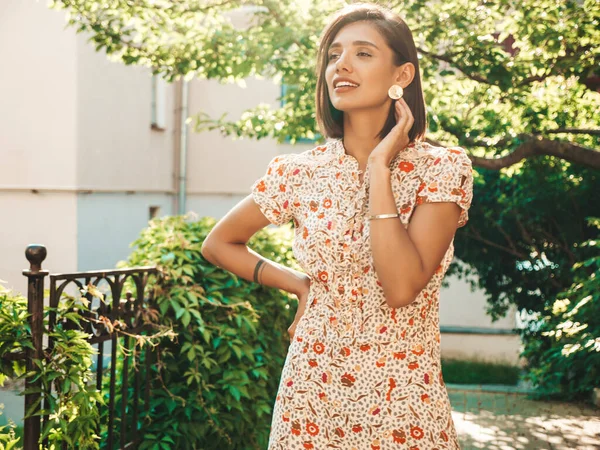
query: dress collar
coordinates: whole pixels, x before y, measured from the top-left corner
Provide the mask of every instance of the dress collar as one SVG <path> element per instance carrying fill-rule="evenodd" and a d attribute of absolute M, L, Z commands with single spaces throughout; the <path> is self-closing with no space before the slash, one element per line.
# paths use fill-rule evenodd
<path fill-rule="evenodd" d="M 415 159 L 426 156 L 431 156 L 432 154 L 431 150 L 432 146 L 425 141 L 414 141 L 401 151 L 398 152 L 391 160 L 389 165 L 391 169 L 398 160 L 411 159 Z M 335 155 L 342 158 L 351 158 L 357 165 L 358 163 L 355 157 L 346 153 L 342 138 L 331 141 L 332 150 Z"/>

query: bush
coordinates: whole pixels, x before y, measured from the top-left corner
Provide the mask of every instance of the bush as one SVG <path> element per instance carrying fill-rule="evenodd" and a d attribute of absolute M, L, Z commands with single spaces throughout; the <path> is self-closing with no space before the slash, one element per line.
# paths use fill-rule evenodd
<path fill-rule="evenodd" d="M 573 266 L 574 281 L 571 287 L 560 295 L 550 307 L 546 308 L 543 317 L 530 323 L 529 330 L 525 335 L 523 355 L 529 360 L 527 379 L 532 381 L 536 389 L 538 398 L 552 398 L 570 400 L 590 399 L 593 388 L 599 387 L 600 379 L 600 256 L 597 250 L 600 246 L 598 240 L 589 240 L 580 245 L 590 248 L 595 255 Z M 591 219 L 590 223 L 600 229 L 600 219 Z"/>
<path fill-rule="evenodd" d="M 446 383 L 469 384 L 496 384 L 515 385 L 518 383 L 521 370 L 520 367 L 500 362 L 495 362 L 475 360 L 441 359 L 443 378 Z"/>
<path fill-rule="evenodd" d="M 23 444 L 23 431 L 22 427 L 17 427 L 10 419 L 7 425 L 0 425 L 0 450 L 18 450 L 22 449 L 22 446 L 17 447 L 17 445 Z M 0 416 L 2 416 L 2 410 L 4 405 L 0 403 Z M 0 376 L 0 387 L 2 384 L 2 379 Z"/>
<path fill-rule="evenodd" d="M 162 324 L 171 326 L 177 335 L 176 343 L 166 340 L 158 346 L 159 362 L 154 367 L 156 380 L 151 397 L 151 408 L 144 427 L 144 441 L 139 449 L 169 448 L 186 449 L 264 449 L 267 445 L 272 409 L 289 342 L 287 328 L 293 320 L 295 309 L 289 306 L 294 297 L 284 292 L 244 280 L 207 262 L 200 253 L 203 241 L 217 221 L 213 217 L 192 221 L 188 215 L 154 219 L 133 244 L 135 249 L 123 266 L 157 265 L 162 275 L 154 287 Z M 274 230 L 264 229 L 255 234 L 248 244 L 256 252 L 279 263 L 296 268 L 291 250 L 292 228 L 285 226 Z"/>
<path fill-rule="evenodd" d="M 102 400 L 90 381 L 92 360 L 95 351 L 87 341 L 88 334 L 76 329 L 69 330 L 63 329 L 60 323 L 63 319 L 84 320 L 71 312 L 78 300 L 66 296 L 53 311 L 57 314 L 57 325 L 54 331 L 48 334 L 48 314 L 52 309 L 44 307 L 43 326 L 46 334 L 54 339 L 54 347 L 46 350 L 45 357 L 40 360 L 34 358 L 33 362 L 37 369 L 35 379 L 40 380 L 40 388 L 30 388 L 30 392 L 38 392 L 48 407 L 49 420 L 42 430 L 42 438 L 48 437 L 49 448 L 58 448 L 64 443 L 69 448 L 94 449 L 99 448 L 95 433 L 98 422 L 98 411 L 95 405 Z M 6 377 L 21 379 L 27 375 L 24 359 L 9 362 L 5 358 L 12 353 L 18 353 L 28 348 L 33 348 L 26 298 L 0 286 L 0 382 Z M 9 449 L 19 441 L 13 433 L 0 430 L 0 450 L 3 441 Z M 24 417 L 29 417 L 33 411 L 27 410 Z M 37 415 L 43 415 L 47 411 L 41 410 Z"/>

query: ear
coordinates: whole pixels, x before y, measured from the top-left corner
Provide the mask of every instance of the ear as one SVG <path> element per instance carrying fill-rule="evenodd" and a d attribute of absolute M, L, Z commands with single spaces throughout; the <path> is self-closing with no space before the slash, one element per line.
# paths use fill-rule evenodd
<path fill-rule="evenodd" d="M 404 88 L 410 84 L 414 78 L 415 74 L 415 67 L 412 63 L 408 62 L 398 67 L 395 82 L 400 85 Z"/>

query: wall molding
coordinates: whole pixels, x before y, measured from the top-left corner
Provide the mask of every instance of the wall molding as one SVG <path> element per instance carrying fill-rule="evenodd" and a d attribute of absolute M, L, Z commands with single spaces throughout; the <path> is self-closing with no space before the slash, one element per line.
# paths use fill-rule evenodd
<path fill-rule="evenodd" d="M 441 325 L 440 328 L 441 333 L 450 334 L 465 334 L 488 335 L 510 335 L 519 336 L 519 330 L 515 328 L 516 329 L 503 328 L 481 327 L 457 326 L 447 326 Z"/>
<path fill-rule="evenodd" d="M 9 186 L 0 186 L 0 194 L 6 192 L 15 193 L 30 193 L 34 194 L 49 193 L 58 193 L 91 194 L 99 193 L 100 194 L 125 194 L 129 195 L 136 194 L 154 194 L 175 195 L 175 190 L 155 189 L 136 189 L 116 188 L 112 189 L 108 188 L 80 187 L 57 187 L 53 186 L 33 187 Z"/>

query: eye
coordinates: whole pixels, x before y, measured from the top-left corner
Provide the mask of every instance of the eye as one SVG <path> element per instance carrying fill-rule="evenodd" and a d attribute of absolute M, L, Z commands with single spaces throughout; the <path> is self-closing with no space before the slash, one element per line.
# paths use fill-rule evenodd
<path fill-rule="evenodd" d="M 363 55 L 368 56 L 370 57 L 371 55 L 369 53 L 365 52 L 358 52 L 357 55 Z M 337 53 L 331 53 L 328 58 L 330 60 L 332 60 L 334 56 L 337 56 Z"/>

